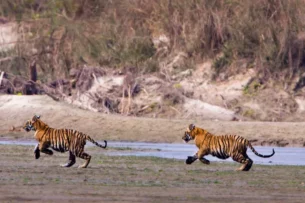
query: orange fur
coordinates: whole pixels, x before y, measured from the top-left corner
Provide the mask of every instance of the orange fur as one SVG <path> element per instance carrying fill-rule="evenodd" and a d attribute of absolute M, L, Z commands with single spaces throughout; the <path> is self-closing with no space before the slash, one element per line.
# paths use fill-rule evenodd
<path fill-rule="evenodd" d="M 79 167 L 86 168 L 90 162 L 91 156 L 83 151 L 87 140 L 102 148 L 106 148 L 107 144 L 106 140 L 104 146 L 99 144 L 95 141 L 89 136 L 81 132 L 75 130 L 69 129 L 55 129 L 48 126 L 47 124 L 40 120 L 40 117 L 35 115 L 32 119 L 27 121 L 24 127 L 26 131 L 34 130 L 36 139 L 39 143 L 35 146 L 34 153 L 37 160 L 40 156 L 40 152 L 42 152 L 51 155 L 53 154 L 53 151 L 47 148 L 51 148 L 56 151 L 60 152 L 64 152 L 69 151 L 69 162 L 61 166 L 70 167 L 75 164 L 76 160 L 74 160 L 78 157 L 86 160 L 86 162 Z"/>
<path fill-rule="evenodd" d="M 210 164 L 209 160 L 208 160 L 203 157 L 209 154 L 217 157 L 221 159 L 226 159 L 230 157 L 235 161 L 240 163 L 243 165 L 237 170 L 248 171 L 251 167 L 253 162 L 248 156 L 246 152 L 248 146 L 256 155 L 260 157 L 267 158 L 273 156 L 275 152 L 274 152 L 270 155 L 261 155 L 256 151 L 248 140 L 240 136 L 234 135 L 230 135 L 216 136 L 208 132 L 207 130 L 196 127 L 192 124 L 191 124 L 185 133 L 182 139 L 187 142 L 194 139 L 196 147 L 200 150 L 193 156 L 189 156 L 186 161 L 187 165 L 192 163 L 198 159 L 205 164 Z"/>

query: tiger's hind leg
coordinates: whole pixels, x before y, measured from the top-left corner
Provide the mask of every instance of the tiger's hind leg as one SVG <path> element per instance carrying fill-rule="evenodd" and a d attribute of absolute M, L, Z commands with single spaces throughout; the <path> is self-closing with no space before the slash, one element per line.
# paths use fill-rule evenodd
<path fill-rule="evenodd" d="M 246 167 L 245 165 L 244 171 L 249 171 L 252 166 L 253 162 L 249 157 L 246 162 Z"/>
<path fill-rule="evenodd" d="M 78 156 L 78 157 L 86 160 L 86 162 L 78 167 L 79 168 L 86 168 L 90 162 L 91 158 L 92 157 L 88 154 L 84 152 L 83 152 L 79 155 Z"/>
<path fill-rule="evenodd" d="M 253 162 L 246 154 L 238 154 L 234 156 L 233 155 L 232 159 L 237 162 L 241 163 L 243 165 L 239 168 L 235 170 L 239 171 L 249 171 L 252 166 Z"/>
<path fill-rule="evenodd" d="M 245 167 L 244 166 L 243 171 L 249 171 L 252 166 L 253 162 L 247 155 L 245 155 L 246 159 L 245 164 L 244 163 Z"/>
<path fill-rule="evenodd" d="M 69 153 L 69 162 L 60 166 L 64 167 L 70 167 L 76 163 L 76 157 L 70 150 Z"/>

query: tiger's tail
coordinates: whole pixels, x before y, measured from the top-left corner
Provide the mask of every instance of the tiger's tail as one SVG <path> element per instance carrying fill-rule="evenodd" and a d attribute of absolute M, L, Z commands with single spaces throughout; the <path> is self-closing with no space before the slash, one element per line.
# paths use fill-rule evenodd
<path fill-rule="evenodd" d="M 89 136 L 87 134 L 86 139 L 87 140 L 91 142 L 97 146 L 102 148 L 106 148 L 107 146 L 107 142 L 108 141 L 104 140 L 105 145 L 104 146 L 98 143 Z"/>
<path fill-rule="evenodd" d="M 249 148 L 253 151 L 254 154 L 258 156 L 263 158 L 267 158 L 272 157 L 275 153 L 274 148 L 272 154 L 268 155 L 263 155 L 258 153 L 251 144 L 249 141 L 248 144 Z"/>

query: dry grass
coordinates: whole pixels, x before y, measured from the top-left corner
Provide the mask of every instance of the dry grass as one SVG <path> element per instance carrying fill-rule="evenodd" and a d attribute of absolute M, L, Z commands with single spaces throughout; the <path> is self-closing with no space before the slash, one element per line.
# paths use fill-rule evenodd
<path fill-rule="evenodd" d="M 120 67 L 126 65 L 134 65 L 142 68 L 144 72 L 159 71 L 158 64 L 150 62 L 152 58 L 160 62 L 165 57 L 183 51 L 187 53 L 189 61 L 200 61 L 208 57 L 215 58 L 214 66 L 218 72 L 233 71 L 225 67 L 233 66 L 234 71 L 240 69 L 235 62 L 241 59 L 247 59 L 248 67 L 255 67 L 265 76 L 270 76 L 275 73 L 276 78 L 289 76 L 290 79 L 299 74 L 304 63 L 303 45 L 305 2 L 297 0 L 261 0 L 257 1 L 223 0 L 219 1 L 189 0 L 178 1 L 174 0 L 142 0 L 122 1 L 98 0 L 94 1 L 80 0 L 63 1 L 59 0 L 46 1 L 38 0 L 2 0 L 0 6 L 0 15 L 12 20 L 17 20 L 20 24 L 19 30 L 24 41 L 18 43 L 18 47 L 15 51 L 18 57 L 24 57 L 28 61 L 37 60 L 42 72 L 40 76 L 41 80 L 48 80 L 43 75 L 56 77 L 67 74 L 70 69 L 84 63 L 104 65 L 115 67 Z M 152 40 L 164 34 L 170 41 L 165 54 L 159 55 L 158 48 L 153 45 Z M 28 51 L 35 47 L 35 53 Z M 12 63 L 11 66 L 17 65 Z"/>

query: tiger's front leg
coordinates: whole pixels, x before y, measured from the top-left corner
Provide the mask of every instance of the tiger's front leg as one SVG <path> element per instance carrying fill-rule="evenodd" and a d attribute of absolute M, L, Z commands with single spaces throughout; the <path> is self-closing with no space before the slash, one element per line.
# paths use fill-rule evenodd
<path fill-rule="evenodd" d="M 40 155 L 39 144 L 37 144 L 34 149 L 35 159 L 39 159 Z"/>
<path fill-rule="evenodd" d="M 207 149 L 203 148 L 201 148 L 198 152 L 198 154 L 197 155 L 199 160 L 203 163 L 209 165 L 210 163 L 210 161 L 204 158 L 204 156 L 209 154 Z"/>
<path fill-rule="evenodd" d="M 198 158 L 197 153 L 198 155 L 198 152 L 192 156 L 188 156 L 188 157 L 185 162 L 185 163 L 189 165 L 190 164 L 191 164 L 197 160 Z"/>
<path fill-rule="evenodd" d="M 185 163 L 189 165 L 196 161 L 198 159 L 196 155 L 192 156 L 188 156 L 188 157 L 185 162 Z"/>
<path fill-rule="evenodd" d="M 53 151 L 48 149 L 49 145 L 50 144 L 43 143 L 39 143 L 39 149 L 41 152 L 49 155 L 53 155 Z"/>

